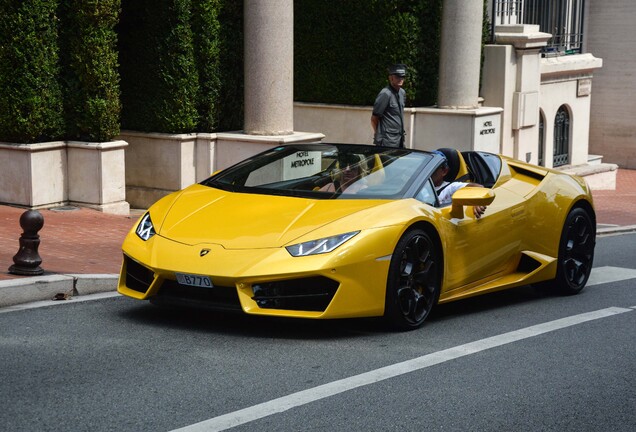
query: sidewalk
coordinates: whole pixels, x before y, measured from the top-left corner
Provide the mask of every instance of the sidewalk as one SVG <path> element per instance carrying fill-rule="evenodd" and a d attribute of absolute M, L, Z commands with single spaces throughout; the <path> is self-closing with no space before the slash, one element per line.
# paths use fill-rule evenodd
<path fill-rule="evenodd" d="M 40 211 L 44 218 L 44 225 L 39 233 L 40 239 L 39 254 L 42 259 L 43 276 L 29 277 L 12 275 L 7 272 L 19 248 L 19 239 L 22 232 L 19 220 L 25 209 L 0 204 L 0 307 L 41 300 L 51 300 L 58 294 L 63 297 L 115 290 L 122 259 L 121 245 L 126 234 L 132 228 L 142 211 L 132 211 L 130 216 L 109 215 L 85 208 L 65 207 Z M 636 231 L 636 170 L 619 169 L 617 175 L 617 188 L 613 191 L 593 191 L 599 235 Z"/>

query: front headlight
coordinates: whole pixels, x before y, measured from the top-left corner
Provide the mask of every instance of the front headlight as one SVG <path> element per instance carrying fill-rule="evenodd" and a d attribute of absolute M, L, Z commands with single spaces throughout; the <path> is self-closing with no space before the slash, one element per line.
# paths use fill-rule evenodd
<path fill-rule="evenodd" d="M 154 235 L 156 234 L 150 217 L 150 213 L 148 211 L 142 218 L 139 223 L 135 232 L 142 240 L 146 241 Z"/>
<path fill-rule="evenodd" d="M 361 231 L 355 231 L 334 236 L 310 241 L 289 246 L 286 247 L 287 251 L 294 257 L 313 255 L 331 252 L 344 243 L 359 233 Z"/>

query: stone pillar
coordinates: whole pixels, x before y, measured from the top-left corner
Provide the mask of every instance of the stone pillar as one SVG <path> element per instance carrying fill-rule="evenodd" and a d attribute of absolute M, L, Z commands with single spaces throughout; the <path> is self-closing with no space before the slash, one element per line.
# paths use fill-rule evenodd
<path fill-rule="evenodd" d="M 244 84 L 245 104 L 244 130 L 246 134 L 257 135 L 290 135 L 293 131 L 293 0 L 244 0 L 244 70 L 245 80 Z"/>
<path fill-rule="evenodd" d="M 482 23 L 483 19 L 483 2 L 479 1 L 451 0 L 444 0 L 443 4 L 442 21 L 441 48 L 439 76 L 438 107 L 443 108 L 461 108 L 466 109 L 477 108 L 478 104 L 480 70 Z"/>

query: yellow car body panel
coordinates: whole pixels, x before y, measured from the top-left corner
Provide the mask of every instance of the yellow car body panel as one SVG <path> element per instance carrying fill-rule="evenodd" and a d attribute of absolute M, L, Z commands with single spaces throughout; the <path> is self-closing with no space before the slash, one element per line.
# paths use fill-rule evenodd
<path fill-rule="evenodd" d="M 438 298 L 441 303 L 554 278 L 557 270 L 556 262 L 559 254 L 559 240 L 566 216 L 578 202 L 593 207 L 591 195 L 584 181 L 558 172 L 502 157 L 501 173 L 490 191 L 460 191 L 465 200 L 488 203 L 485 214 L 479 219 L 474 216 L 471 205 L 438 208 L 412 198 L 396 199 L 315 199 L 303 197 L 233 192 L 197 184 L 163 198 L 148 210 L 157 234 L 144 241 L 136 233 L 136 226 L 128 234 L 122 246 L 125 257 L 118 286 L 119 293 L 141 300 L 154 298 L 165 281 L 176 283 L 177 273 L 209 277 L 213 287 L 225 287 L 235 291 L 241 310 L 247 314 L 310 318 L 340 318 L 384 315 L 390 260 L 401 237 L 412 228 L 426 229 L 439 243 L 443 258 L 441 285 Z M 320 311 L 262 308 L 254 299 L 256 285 L 318 277 L 335 283 L 337 289 L 325 309 Z M 358 233 L 331 252 L 307 256 L 292 256 L 285 247 L 351 232 Z M 133 274 L 127 266 L 139 267 L 148 272 L 149 284 L 140 288 L 131 288 Z"/>

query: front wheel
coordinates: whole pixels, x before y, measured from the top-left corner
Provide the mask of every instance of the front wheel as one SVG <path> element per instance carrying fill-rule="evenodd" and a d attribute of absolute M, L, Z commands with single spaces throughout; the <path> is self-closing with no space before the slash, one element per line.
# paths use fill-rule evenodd
<path fill-rule="evenodd" d="M 567 216 L 560 239 L 557 274 L 555 279 L 548 284 L 559 292 L 566 295 L 575 294 L 581 291 L 587 282 L 592 268 L 596 237 L 596 231 L 594 222 L 588 211 L 581 208 L 575 208 Z"/>
<path fill-rule="evenodd" d="M 438 299 L 440 288 L 440 274 L 441 254 L 429 234 L 419 229 L 414 229 L 406 233 L 399 241 L 392 256 L 387 281 L 385 311 L 385 317 L 393 327 L 402 330 L 408 330 L 420 327 L 423 323 Z"/>

